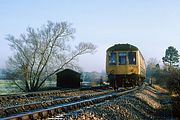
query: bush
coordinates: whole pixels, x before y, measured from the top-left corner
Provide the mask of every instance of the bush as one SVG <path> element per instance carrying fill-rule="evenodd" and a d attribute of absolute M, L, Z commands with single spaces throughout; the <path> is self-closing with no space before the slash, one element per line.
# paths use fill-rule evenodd
<path fill-rule="evenodd" d="M 162 87 L 168 88 L 171 93 L 173 93 L 180 94 L 180 69 L 178 68 L 171 68 L 167 69 L 163 68 L 165 69 L 160 69 L 158 72 L 158 73 L 156 77 L 156 82 L 154 82 Z"/>
<path fill-rule="evenodd" d="M 169 88 L 170 92 L 173 92 L 180 95 L 180 69 L 178 69 L 180 68 L 176 69 L 173 68 L 169 70 L 170 75 L 169 79 L 170 78 L 168 81 L 167 86 Z"/>

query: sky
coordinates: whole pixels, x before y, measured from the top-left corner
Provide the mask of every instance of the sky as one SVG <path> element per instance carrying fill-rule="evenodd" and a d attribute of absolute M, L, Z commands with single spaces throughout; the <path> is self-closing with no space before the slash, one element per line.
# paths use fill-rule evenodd
<path fill-rule="evenodd" d="M 162 63 L 162 57 L 165 56 L 165 50 L 170 46 L 174 46 L 179 52 L 180 48 L 180 0 L 0 0 L 0 68 L 4 68 L 7 60 L 13 53 L 6 38 L 7 34 L 13 35 L 18 38 L 21 33 L 25 33 L 27 27 L 39 28 L 43 25 L 47 23 L 47 21 L 58 22 L 66 21 L 72 24 L 72 27 L 76 29 L 75 38 L 74 43 L 85 42 L 91 42 L 97 46 L 97 52 L 94 54 L 88 54 L 84 55 L 79 58 L 79 64 L 83 70 L 88 72 L 95 71 L 100 72 L 105 70 L 105 55 L 107 48 L 120 43 L 128 43 L 134 45 L 138 47 L 142 53 L 146 61 L 150 58 L 155 58 Z"/>

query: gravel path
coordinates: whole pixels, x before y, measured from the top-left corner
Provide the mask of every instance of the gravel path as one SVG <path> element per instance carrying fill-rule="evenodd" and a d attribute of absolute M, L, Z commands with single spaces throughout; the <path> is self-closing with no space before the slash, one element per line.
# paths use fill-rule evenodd
<path fill-rule="evenodd" d="M 172 113 L 171 101 L 170 98 L 167 93 L 160 91 L 158 91 L 150 87 L 144 87 L 146 88 L 135 93 L 133 93 L 123 96 L 117 98 L 98 105 L 90 108 L 86 108 L 70 113 L 62 115 L 59 116 L 59 118 L 71 120 L 142 120 L 140 119 L 147 120 L 169 120 L 169 119 L 173 120 Z"/>

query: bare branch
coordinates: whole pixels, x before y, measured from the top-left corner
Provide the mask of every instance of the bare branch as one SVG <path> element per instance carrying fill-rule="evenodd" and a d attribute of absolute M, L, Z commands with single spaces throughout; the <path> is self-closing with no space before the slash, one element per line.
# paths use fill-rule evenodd
<path fill-rule="evenodd" d="M 96 49 L 96 46 L 91 43 L 80 43 L 77 47 L 76 45 L 75 50 L 70 50 L 71 46 L 67 43 L 73 38 L 73 34 L 75 33 L 75 29 L 70 27 L 72 26 L 66 22 L 56 23 L 54 23 L 50 21 L 48 21 L 47 25 L 42 26 L 40 29 L 27 28 L 27 32 L 25 34 L 21 34 L 18 40 L 14 36 L 8 35 L 7 39 L 10 43 L 11 48 L 14 50 L 15 54 L 12 58 L 9 58 L 7 67 L 8 67 L 10 72 L 21 80 L 22 86 L 25 86 L 27 91 L 34 91 L 40 88 L 44 82 L 55 74 L 60 71 L 66 67 L 77 68 L 75 62 L 76 58 L 81 55 L 89 53 L 94 53 Z M 19 86 L 21 87 L 20 83 Z"/>

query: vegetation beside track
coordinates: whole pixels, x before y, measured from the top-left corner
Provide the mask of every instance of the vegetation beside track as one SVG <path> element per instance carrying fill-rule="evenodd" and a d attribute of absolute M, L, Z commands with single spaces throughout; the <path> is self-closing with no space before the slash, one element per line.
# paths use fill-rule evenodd
<path fill-rule="evenodd" d="M 154 88 L 162 92 L 167 93 L 168 93 L 171 98 L 172 102 L 172 110 L 173 116 L 179 119 L 180 119 L 180 95 L 174 92 L 168 92 L 170 91 L 166 88 L 164 88 L 159 85 L 153 85 L 153 89 Z"/>

